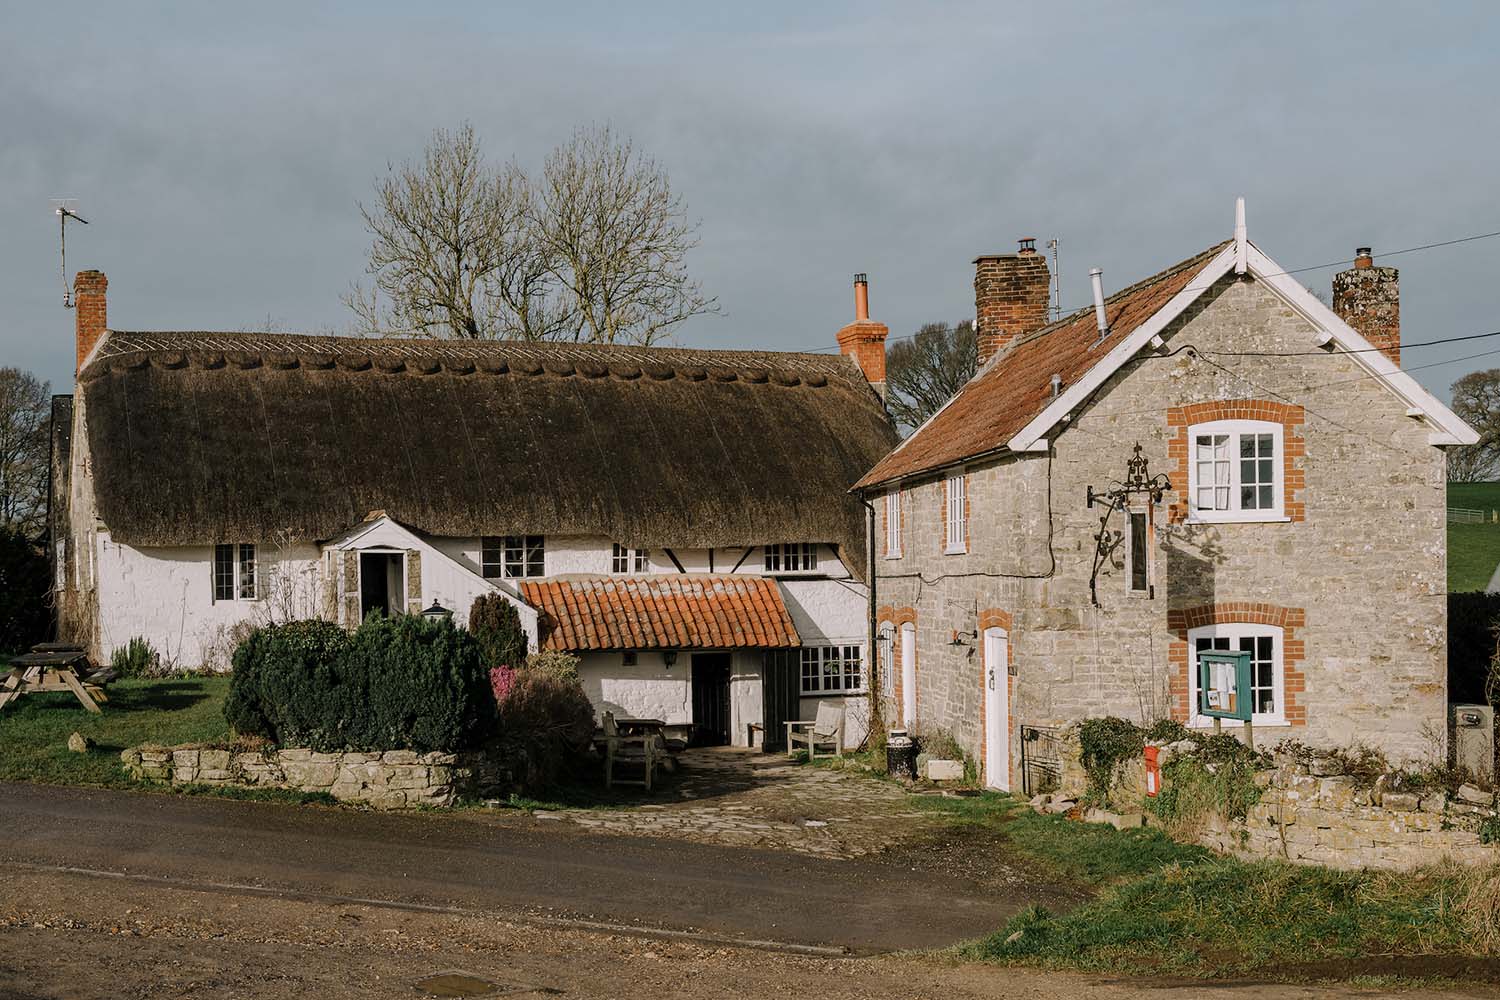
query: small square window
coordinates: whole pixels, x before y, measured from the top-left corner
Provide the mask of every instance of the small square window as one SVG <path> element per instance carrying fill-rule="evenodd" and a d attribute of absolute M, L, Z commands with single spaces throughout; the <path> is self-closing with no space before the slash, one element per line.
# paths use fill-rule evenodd
<path fill-rule="evenodd" d="M 1268 421 L 1226 420 L 1195 426 L 1189 430 L 1192 447 L 1188 487 L 1193 519 L 1205 521 L 1247 521 L 1280 520 L 1283 511 L 1281 475 L 1282 426 Z"/>
<path fill-rule="evenodd" d="M 862 686 L 860 647 L 856 645 L 821 647 L 804 647 L 800 652 L 801 694 L 806 695 L 842 694 L 860 690 Z"/>
<path fill-rule="evenodd" d="M 644 573 L 649 571 L 649 554 L 648 550 L 629 548 L 615 543 L 613 547 L 611 567 L 615 574 Z"/>
<path fill-rule="evenodd" d="M 764 570 L 768 573 L 791 573 L 816 571 L 817 567 L 817 546 L 812 543 L 784 543 L 765 546 Z"/>
<path fill-rule="evenodd" d="M 545 559 L 544 536 L 538 535 L 526 535 L 524 536 L 505 536 L 502 553 L 502 568 L 504 577 L 509 578 L 541 577 L 545 575 Z"/>

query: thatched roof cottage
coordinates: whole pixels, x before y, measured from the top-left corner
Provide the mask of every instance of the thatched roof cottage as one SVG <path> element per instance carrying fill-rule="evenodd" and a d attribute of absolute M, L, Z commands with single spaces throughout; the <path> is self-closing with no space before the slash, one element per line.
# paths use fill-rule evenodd
<path fill-rule="evenodd" d="M 535 644 L 577 652 L 598 710 L 698 725 L 707 740 L 744 742 L 752 722 L 772 733 L 784 719 L 811 718 L 809 698 L 863 699 L 866 655 L 866 511 L 847 490 L 896 440 L 881 400 L 885 328 L 863 316 L 840 333 L 841 354 L 188 332 L 128 332 L 107 329 L 104 275 L 82 271 L 77 279 L 78 388 L 59 410 L 53 508 L 64 629 L 103 656 L 139 635 L 180 666 L 220 665 L 245 624 L 314 614 L 352 626 L 372 610 L 416 612 L 439 604 L 463 620 L 476 594 L 498 592 L 517 604 Z"/>

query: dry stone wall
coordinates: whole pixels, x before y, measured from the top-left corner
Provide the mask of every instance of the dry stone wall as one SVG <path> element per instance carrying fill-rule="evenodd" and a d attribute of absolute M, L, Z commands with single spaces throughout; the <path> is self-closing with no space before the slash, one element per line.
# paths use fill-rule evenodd
<path fill-rule="evenodd" d="M 362 803 L 383 809 L 450 806 L 461 798 L 496 797 L 514 790 L 518 761 L 484 751 L 418 753 L 408 750 L 321 753 L 306 749 L 243 751 L 192 746 L 172 748 L 147 745 L 122 752 L 122 764 L 135 779 L 180 784 L 274 788 L 329 795 L 341 801 Z"/>
<path fill-rule="evenodd" d="M 1345 869 L 1373 868 L 1408 869 L 1446 858 L 1474 864 L 1500 861 L 1500 844 L 1490 843 L 1500 832 L 1494 793 L 1467 784 L 1452 792 L 1436 789 L 1404 790 L 1392 774 L 1381 776 L 1372 783 L 1345 773 L 1336 755 L 1279 753 L 1254 776 L 1262 795 L 1243 819 L 1209 816 L 1189 839 L 1222 853 L 1248 858 L 1266 858 Z M 1032 800 L 1037 811 L 1072 813 L 1087 820 L 1112 822 L 1119 826 L 1159 825 L 1147 801 L 1144 759 L 1137 757 L 1120 765 L 1111 784 L 1110 799 L 1118 812 L 1082 808 L 1087 782 L 1074 726 L 1064 729 L 1061 777 L 1057 791 Z M 1180 743 L 1159 747 L 1163 768 L 1175 753 L 1188 752 Z"/>

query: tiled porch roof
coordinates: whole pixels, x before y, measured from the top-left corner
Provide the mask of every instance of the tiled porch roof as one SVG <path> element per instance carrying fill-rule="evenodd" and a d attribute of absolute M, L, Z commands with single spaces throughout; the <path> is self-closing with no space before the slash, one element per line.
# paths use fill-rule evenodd
<path fill-rule="evenodd" d="M 664 575 L 645 577 L 588 577 L 560 580 L 523 581 L 520 586 L 524 597 L 542 616 L 540 647 L 574 652 L 588 650 L 770 648 L 799 646 L 801 641 L 774 579 L 746 576 Z"/>

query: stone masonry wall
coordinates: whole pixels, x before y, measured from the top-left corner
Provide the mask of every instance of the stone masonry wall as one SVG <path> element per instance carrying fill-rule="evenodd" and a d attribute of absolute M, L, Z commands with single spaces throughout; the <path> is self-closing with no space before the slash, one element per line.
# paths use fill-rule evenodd
<path fill-rule="evenodd" d="M 513 763 L 482 751 L 419 753 L 407 750 L 362 753 L 356 752 L 319 753 L 308 749 L 249 751 L 194 747 L 166 748 L 147 745 L 122 752 L 122 762 L 127 772 L 136 779 L 174 783 L 278 788 L 312 793 L 326 793 L 338 800 L 363 803 L 382 809 L 449 806 L 462 797 L 492 797 L 508 793 L 515 787 Z"/>
<path fill-rule="evenodd" d="M 1011 773 L 1020 781 L 1019 728 L 1111 713 L 1144 722 L 1185 713 L 1186 625 L 1202 621 L 1252 620 L 1285 624 L 1287 728 L 1256 726 L 1262 741 L 1292 736 L 1319 745 L 1372 744 L 1396 762 L 1430 758 L 1444 749 L 1446 702 L 1446 627 L 1445 458 L 1403 403 L 1350 358 L 1312 352 L 1317 329 L 1261 283 L 1231 278 L 1222 280 L 1164 332 L 1166 350 L 1124 367 L 1053 436 L 1052 451 L 971 463 L 967 468 L 971 543 L 965 555 L 942 552 L 942 473 L 904 488 L 901 556 L 877 561 L 880 621 L 914 620 L 917 634 L 917 719 L 905 722 L 947 727 L 982 761 L 983 646 L 970 635 L 985 616 L 1009 615 Z M 1132 446 L 1139 442 L 1153 472 L 1176 476 L 1180 466 L 1172 450 L 1184 408 L 1227 401 L 1275 404 L 1300 438 L 1293 495 L 1298 520 L 1264 523 L 1173 523 L 1167 512 L 1187 485 L 1177 481 L 1157 514 L 1156 598 L 1130 592 L 1122 546 L 1110 554 L 1098 578 L 1099 608 L 1090 602 L 1089 581 L 1101 509 L 1086 507 L 1086 491 L 1124 477 Z M 900 699 L 886 699 L 885 718 L 901 720 Z M 1302 353 L 1288 357 L 1234 357 L 1245 352 Z M 1109 528 L 1125 528 L 1118 512 Z"/>
<path fill-rule="evenodd" d="M 1472 865 L 1500 861 L 1500 844 L 1485 844 L 1481 831 L 1498 827 L 1494 793 L 1466 784 L 1452 794 L 1440 790 L 1394 791 L 1388 775 L 1370 785 L 1346 774 L 1334 756 L 1314 754 L 1308 760 L 1278 752 L 1273 764 L 1255 773 L 1262 795 L 1243 820 L 1212 816 L 1192 840 L 1221 853 L 1250 858 L 1265 858 L 1344 869 L 1372 868 L 1407 869 L 1448 858 Z M 1084 818 L 1111 821 L 1123 826 L 1157 823 L 1149 811 L 1143 759 L 1137 758 L 1122 764 L 1110 791 L 1111 804 L 1124 813 L 1085 812 Z M 1065 729 L 1062 776 L 1057 792 L 1034 799 L 1036 809 L 1054 812 L 1072 811 L 1083 799 L 1088 777 L 1082 768 L 1076 731 Z M 1173 756 L 1173 745 L 1160 747 L 1162 766 Z"/>

